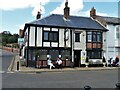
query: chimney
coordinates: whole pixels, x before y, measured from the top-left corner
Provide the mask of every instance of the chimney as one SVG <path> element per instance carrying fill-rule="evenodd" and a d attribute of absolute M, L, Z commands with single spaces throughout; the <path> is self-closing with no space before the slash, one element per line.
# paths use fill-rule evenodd
<path fill-rule="evenodd" d="M 24 30 L 20 29 L 19 30 L 19 37 L 22 37 Z"/>
<path fill-rule="evenodd" d="M 96 10 L 93 6 L 90 12 L 90 18 L 91 16 L 94 20 L 96 17 Z"/>
<path fill-rule="evenodd" d="M 70 8 L 68 6 L 68 0 L 66 0 L 65 4 L 64 13 L 64 17 L 65 19 L 69 19 L 70 13 Z"/>
<path fill-rule="evenodd" d="M 38 11 L 36 18 L 36 19 L 40 19 L 41 17 L 41 13 Z"/>

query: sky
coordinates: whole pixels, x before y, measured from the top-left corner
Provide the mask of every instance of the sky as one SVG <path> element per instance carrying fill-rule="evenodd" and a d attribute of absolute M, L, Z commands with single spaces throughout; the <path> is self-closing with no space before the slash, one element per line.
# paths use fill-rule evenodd
<path fill-rule="evenodd" d="M 30 22 L 36 19 L 36 15 L 39 10 L 43 16 L 41 18 L 45 17 L 51 14 L 63 14 L 63 10 L 65 6 L 65 1 L 67 0 L 0 0 L 0 32 L 5 31 L 10 31 L 12 35 L 16 33 L 19 34 L 19 29 L 23 29 L 25 24 L 26 23 Z M 94 7 L 96 9 L 96 13 L 97 15 L 113 17 L 118 17 L 118 6 L 120 3 L 117 2 L 120 0 L 68 0 L 68 5 L 70 8 L 70 15 L 80 16 L 89 17 L 89 13 L 91 8 Z"/>

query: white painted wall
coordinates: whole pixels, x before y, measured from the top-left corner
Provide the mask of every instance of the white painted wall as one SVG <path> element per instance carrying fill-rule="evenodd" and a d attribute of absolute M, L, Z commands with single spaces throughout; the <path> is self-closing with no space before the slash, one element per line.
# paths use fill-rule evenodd
<path fill-rule="evenodd" d="M 120 25 L 116 25 L 115 28 L 115 45 L 116 47 L 120 47 L 120 29 Z M 117 26 L 119 29 L 119 39 L 117 38 L 116 37 L 116 30 Z"/>
<path fill-rule="evenodd" d="M 52 31 L 58 31 L 58 28 L 52 28 Z"/>
<path fill-rule="evenodd" d="M 70 30 L 68 30 L 68 40 L 66 42 L 66 47 L 71 47 L 71 39 Z"/>
<path fill-rule="evenodd" d="M 81 30 L 75 30 L 74 35 L 74 50 L 81 50 L 85 51 L 86 47 L 86 32 Z M 81 33 L 80 36 L 80 42 L 75 42 L 75 33 L 76 31 Z"/>
<path fill-rule="evenodd" d="M 59 47 L 64 47 L 64 29 L 59 29 Z"/>
<path fill-rule="evenodd" d="M 46 31 L 50 31 L 50 28 L 46 27 L 44 27 L 45 32 Z"/>
<path fill-rule="evenodd" d="M 82 49 L 81 34 L 80 34 L 80 42 L 75 42 L 75 32 L 74 32 L 74 50 L 81 50 Z M 81 32 L 80 32 L 81 33 Z"/>
<path fill-rule="evenodd" d="M 107 32 L 103 32 L 102 36 L 103 38 L 102 42 L 103 40 L 103 54 L 106 59 L 107 51 L 107 40 L 106 42 L 107 38 Z"/>
<path fill-rule="evenodd" d="M 31 25 L 30 29 L 29 42 L 29 46 L 35 46 L 35 27 L 32 27 Z"/>
<path fill-rule="evenodd" d="M 37 27 L 37 47 L 41 47 L 42 45 L 42 28 L 41 27 Z"/>
<path fill-rule="evenodd" d="M 51 45 L 53 47 L 58 47 L 58 43 L 54 42 L 52 42 Z"/>
<path fill-rule="evenodd" d="M 120 39 L 116 39 L 116 25 L 109 24 L 108 23 L 107 28 L 109 31 L 107 33 L 107 43 L 106 56 L 108 60 L 110 57 L 114 57 L 115 59 L 116 55 L 120 55 L 120 52 L 117 51 L 119 51 L 116 47 L 120 46 L 120 42 L 119 44 Z"/>
<path fill-rule="evenodd" d="M 43 47 L 50 47 L 50 42 L 43 42 Z"/>

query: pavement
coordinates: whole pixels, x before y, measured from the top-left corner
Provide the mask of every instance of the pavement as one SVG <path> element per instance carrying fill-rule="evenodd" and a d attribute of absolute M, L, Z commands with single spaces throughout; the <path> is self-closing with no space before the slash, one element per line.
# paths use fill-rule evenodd
<path fill-rule="evenodd" d="M 55 69 L 41 68 L 40 69 L 31 67 L 21 66 L 19 62 L 19 70 L 17 70 L 17 63 L 20 59 L 19 60 L 19 55 L 17 55 L 15 56 L 14 57 L 8 69 L 9 72 L 13 72 L 26 73 L 34 73 L 49 72 L 61 72 L 76 71 L 83 71 L 98 70 L 108 70 L 119 69 L 120 67 L 79 67 L 73 68 L 67 67 L 69 68 Z"/>

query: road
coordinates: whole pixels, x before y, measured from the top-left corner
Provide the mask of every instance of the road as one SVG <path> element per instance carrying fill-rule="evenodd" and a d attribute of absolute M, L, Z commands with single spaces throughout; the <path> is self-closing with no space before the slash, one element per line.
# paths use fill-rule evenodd
<path fill-rule="evenodd" d="M 34 73 L 29 74 L 23 73 L 7 73 L 7 67 L 8 67 L 11 61 L 14 54 L 8 52 L 4 52 L 6 53 L 3 53 L 3 59 L 2 57 L 3 65 L 3 70 L 6 71 L 6 72 L 2 73 L 2 87 L 5 88 L 82 88 L 86 85 L 88 85 L 92 87 L 93 88 L 115 88 L 115 85 L 118 81 L 118 70 L 107 70 L 89 71 L 78 71 L 60 72 L 46 72 L 34 74 Z"/>

